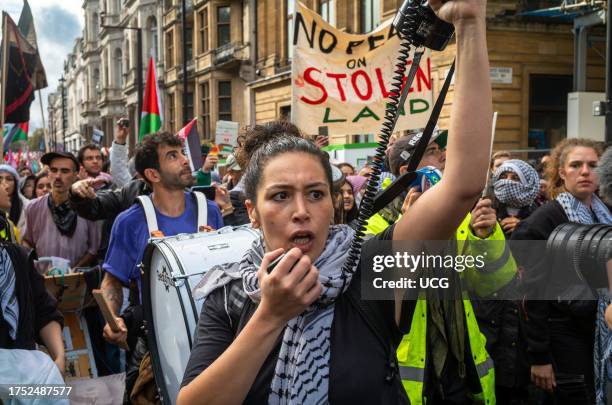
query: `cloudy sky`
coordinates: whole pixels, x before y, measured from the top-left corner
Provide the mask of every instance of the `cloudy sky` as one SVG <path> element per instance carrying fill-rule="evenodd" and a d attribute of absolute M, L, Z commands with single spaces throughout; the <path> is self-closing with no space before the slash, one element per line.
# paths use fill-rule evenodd
<path fill-rule="evenodd" d="M 43 106 L 45 113 L 45 123 L 48 119 L 47 112 L 47 95 L 56 89 L 63 70 L 63 63 L 68 53 L 72 50 L 76 38 L 82 35 L 84 21 L 82 5 L 83 0 L 28 0 L 34 18 L 39 50 L 46 73 L 49 86 L 41 91 L 43 100 Z M 1 0 L 0 9 L 9 13 L 12 19 L 17 23 L 23 6 L 23 0 Z M 36 91 L 36 98 L 31 106 L 30 119 L 30 134 L 36 127 L 42 127 L 42 123 L 38 91 Z"/>

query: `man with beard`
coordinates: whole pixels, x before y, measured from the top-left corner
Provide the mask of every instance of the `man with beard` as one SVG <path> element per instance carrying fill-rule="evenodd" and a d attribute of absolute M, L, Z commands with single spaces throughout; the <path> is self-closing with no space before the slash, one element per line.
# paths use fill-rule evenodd
<path fill-rule="evenodd" d="M 77 160 L 71 153 L 63 152 L 51 152 L 42 156 L 41 162 L 49 167 L 49 178 L 51 185 L 51 193 L 47 194 L 32 201 L 26 209 L 26 219 L 28 226 L 23 239 L 25 244 L 35 249 L 39 257 L 55 256 L 70 260 L 70 267 L 82 267 L 90 265 L 95 261 L 100 242 L 100 231 L 95 222 L 79 217 L 69 204 L 69 191 L 71 186 L 77 178 L 79 165 Z"/>
<path fill-rule="evenodd" d="M 160 234 L 151 235 L 145 214 L 145 210 L 141 204 L 136 204 L 117 216 L 112 229 L 109 246 L 103 267 L 106 272 L 102 284 L 105 295 L 114 312 L 118 315 L 123 302 L 123 287 L 129 287 L 131 291 L 130 298 L 131 305 L 122 317 L 116 318 L 121 330 L 113 331 L 108 324 L 104 328 L 104 337 L 110 342 L 116 344 L 127 341 L 132 353 L 132 359 L 130 363 L 135 365 L 135 373 L 126 372 L 126 393 L 130 392 L 138 372 L 139 359 L 146 350 L 138 337 L 142 320 L 142 310 L 140 305 L 141 279 L 138 265 L 141 261 L 149 238 Z M 150 197 L 153 206 L 159 232 L 166 236 L 172 236 L 181 233 L 195 233 L 203 229 L 198 229 L 198 203 L 193 193 L 184 190 L 193 185 L 194 179 L 180 138 L 167 132 L 159 132 L 148 136 L 137 147 L 135 154 L 135 168 L 153 191 Z M 207 200 L 207 226 L 215 230 L 223 226 L 221 214 L 216 204 Z M 136 348 L 137 339 L 140 347 Z"/>
<path fill-rule="evenodd" d="M 95 191 L 112 187 L 112 176 L 109 174 L 102 171 L 102 167 L 104 162 L 100 147 L 94 144 L 86 144 L 79 149 L 77 156 L 80 166 L 79 178 L 82 180 L 87 179 L 91 179 L 96 180 L 91 184 L 93 184 Z"/>

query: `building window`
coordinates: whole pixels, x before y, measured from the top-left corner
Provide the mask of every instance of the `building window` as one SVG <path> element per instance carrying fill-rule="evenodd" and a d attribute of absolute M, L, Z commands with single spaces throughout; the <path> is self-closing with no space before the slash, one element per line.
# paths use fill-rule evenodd
<path fill-rule="evenodd" d="M 93 42 L 97 40 L 97 36 L 99 32 L 99 18 L 97 13 L 94 13 L 92 19 L 92 33 L 93 37 L 89 40 Z"/>
<path fill-rule="evenodd" d="M 123 68 L 122 53 L 121 49 L 117 48 L 115 51 L 115 58 L 114 62 L 115 68 L 114 86 L 116 87 L 120 87 L 122 86 L 123 78 Z"/>
<path fill-rule="evenodd" d="M 104 87 L 108 87 L 112 86 L 110 77 L 109 72 L 108 54 L 107 51 L 104 51 L 103 58 L 103 62 L 104 76 L 103 81 L 104 79 Z"/>
<path fill-rule="evenodd" d="M 150 44 L 149 49 L 153 49 L 153 54 L 155 59 L 159 58 L 158 51 L 158 41 L 157 22 L 155 17 L 151 16 L 147 21 L 147 25 L 149 33 L 149 42 Z"/>
<path fill-rule="evenodd" d="M 367 143 L 371 143 L 375 142 L 375 139 L 374 134 L 362 134 L 360 135 L 352 135 L 352 143 L 359 144 Z"/>
<path fill-rule="evenodd" d="M 208 8 L 203 9 L 198 15 L 199 21 L 199 52 L 204 53 L 209 50 L 208 35 L 209 37 L 208 28 Z"/>
<path fill-rule="evenodd" d="M 187 100 L 187 116 L 189 120 L 193 119 L 194 117 L 194 98 L 193 91 L 189 91 L 186 98 Z"/>
<path fill-rule="evenodd" d="M 230 27 L 230 6 L 222 6 L 217 8 L 217 47 L 220 47 L 230 43 L 231 42 Z"/>
<path fill-rule="evenodd" d="M 291 121 L 291 106 L 289 105 L 285 106 L 281 106 L 280 109 L 280 117 L 278 117 L 282 120 L 289 121 Z"/>
<path fill-rule="evenodd" d="M 173 31 L 168 31 L 166 34 L 166 55 L 165 59 L 166 61 L 166 65 L 168 69 L 172 68 L 175 66 L 174 61 L 174 50 Z"/>
<path fill-rule="evenodd" d="M 175 116 L 176 110 L 174 93 L 168 95 L 169 99 L 169 125 L 170 131 L 174 131 L 176 130 L 175 126 L 176 118 Z"/>
<path fill-rule="evenodd" d="M 286 0 L 287 12 L 287 53 L 287 58 L 292 60 L 293 52 L 293 42 L 294 20 L 294 0 Z"/>
<path fill-rule="evenodd" d="M 336 24 L 335 17 L 335 0 L 320 0 L 320 4 L 319 13 L 323 19 L 333 26 Z"/>
<path fill-rule="evenodd" d="M 366 33 L 370 32 L 376 28 L 380 24 L 381 20 L 380 11 L 381 9 L 380 0 L 361 0 L 361 32 Z"/>
<path fill-rule="evenodd" d="M 96 68 L 93 73 L 93 84 L 95 92 L 94 91 L 95 97 L 99 98 L 101 94 L 100 75 L 100 70 Z"/>
<path fill-rule="evenodd" d="M 125 71 L 129 73 L 131 67 L 130 64 L 130 55 L 131 51 L 130 42 L 131 41 L 127 40 L 125 42 L 126 55 L 125 56 L 125 64 L 126 68 Z"/>
<path fill-rule="evenodd" d="M 187 53 L 186 60 L 188 61 L 193 59 L 193 23 L 188 21 L 186 25 L 185 33 L 186 53 Z"/>
<path fill-rule="evenodd" d="M 232 99 L 231 94 L 231 81 L 218 81 L 218 112 L 219 120 L 232 121 L 231 104 Z"/>
<path fill-rule="evenodd" d="M 209 82 L 207 81 L 200 84 L 201 110 L 201 114 L 204 131 L 204 139 L 210 139 L 211 124 L 210 121 L 210 93 Z"/>

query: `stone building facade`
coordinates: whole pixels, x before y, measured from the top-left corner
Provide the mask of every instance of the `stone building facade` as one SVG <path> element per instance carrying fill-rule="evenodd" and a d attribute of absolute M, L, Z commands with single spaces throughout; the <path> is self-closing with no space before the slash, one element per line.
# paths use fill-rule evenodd
<path fill-rule="evenodd" d="M 289 36 L 293 26 L 294 0 L 185 0 L 186 14 L 185 39 L 182 24 L 182 0 L 83 0 L 85 15 L 85 30 L 66 62 L 65 79 L 68 123 L 67 136 L 78 132 L 84 140 L 90 139 L 92 129 L 96 126 L 105 132 L 104 145 L 110 145 L 115 122 L 120 116 L 128 116 L 132 123 L 131 147 L 135 143 L 140 112 L 137 107 L 136 62 L 136 31 L 111 27 L 140 27 L 142 31 L 143 78 L 149 55 L 155 54 L 159 88 L 163 96 L 164 130 L 177 131 L 185 124 L 184 104 L 187 120 L 197 117 L 201 138 L 213 139 L 217 120 L 237 121 L 241 127 L 291 116 L 291 50 Z M 576 88 L 573 27 L 569 19 L 532 17 L 523 13 L 530 9 L 554 5 L 555 1 L 529 1 L 489 0 L 488 5 L 488 44 L 492 71 L 494 108 L 498 113 L 495 148 L 522 149 L 533 146 L 529 133 L 541 131 L 549 146 L 565 136 L 567 115 L 567 93 Z M 348 33 L 366 33 L 394 15 L 401 0 L 303 0 L 306 5 L 315 10 L 333 25 Z M 580 90 L 599 92 L 604 91 L 604 66 L 605 44 L 601 39 L 603 27 L 594 27 L 588 40 L 584 76 Z M 455 51 L 455 44 L 451 43 L 445 51 L 432 54 L 433 89 L 436 94 L 446 75 Z M 329 140 L 337 144 L 373 141 L 374 135 L 347 135 Z M 442 128 L 447 126 L 453 95 L 452 86 L 439 122 Z M 59 91 L 49 105 L 49 115 L 61 113 Z M 183 60 L 187 60 L 187 91 L 184 95 Z M 57 116 L 49 120 L 50 129 L 58 136 Z"/>

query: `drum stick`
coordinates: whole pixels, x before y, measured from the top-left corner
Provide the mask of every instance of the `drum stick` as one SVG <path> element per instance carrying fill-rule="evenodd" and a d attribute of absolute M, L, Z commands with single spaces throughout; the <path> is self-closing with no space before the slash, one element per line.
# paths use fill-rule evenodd
<path fill-rule="evenodd" d="M 107 322 L 113 332 L 119 332 L 120 328 L 116 320 L 116 316 L 113 311 L 105 297 L 103 291 L 99 289 L 93 289 L 92 293 L 99 307 L 104 318 Z M 128 344 L 124 341 L 120 342 L 119 346 L 125 350 L 129 350 Z"/>

